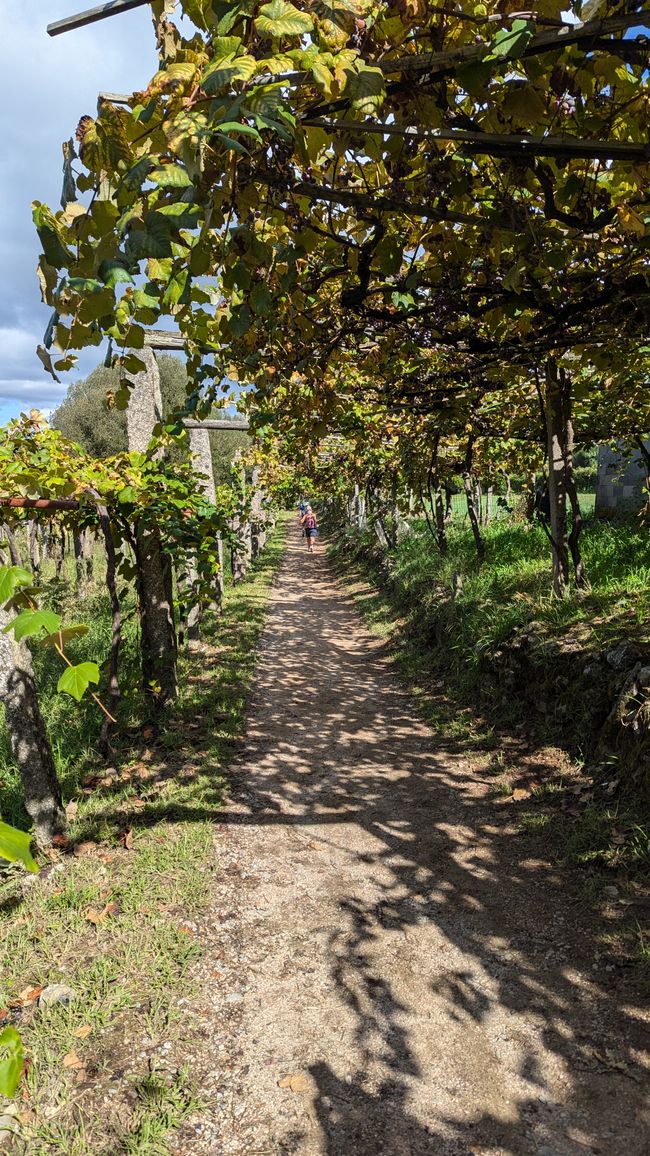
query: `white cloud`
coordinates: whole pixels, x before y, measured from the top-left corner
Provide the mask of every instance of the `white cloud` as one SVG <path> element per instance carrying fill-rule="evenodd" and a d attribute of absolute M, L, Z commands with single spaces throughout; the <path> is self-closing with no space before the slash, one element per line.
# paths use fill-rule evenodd
<path fill-rule="evenodd" d="M 7 402 L 14 402 L 21 408 L 27 406 L 40 408 L 55 405 L 61 400 L 65 392 L 65 388 L 53 381 L 43 377 L 43 379 L 0 379 L 0 398 Z"/>
<path fill-rule="evenodd" d="M 61 188 L 61 143 L 72 135 L 81 116 L 95 111 L 99 91 L 132 91 L 145 85 L 156 70 L 155 45 L 148 6 L 55 38 L 47 37 L 46 24 L 85 7 L 79 0 L 2 0 L 3 33 L 0 42 L 0 124 L 3 146 L 0 156 L 0 262 L 4 274 L 0 283 L 0 398 L 6 399 L 0 410 L 4 421 L 12 405 L 16 414 L 26 405 L 57 401 L 66 391 L 43 375 L 39 382 L 40 365 L 33 352 L 46 326 L 50 310 L 41 304 L 35 270 L 40 246 L 31 219 L 31 200 L 36 199 L 58 208 Z M 80 357 L 80 373 L 86 373 L 101 358 L 97 348 Z M 78 377 L 73 371 L 68 380 Z"/>

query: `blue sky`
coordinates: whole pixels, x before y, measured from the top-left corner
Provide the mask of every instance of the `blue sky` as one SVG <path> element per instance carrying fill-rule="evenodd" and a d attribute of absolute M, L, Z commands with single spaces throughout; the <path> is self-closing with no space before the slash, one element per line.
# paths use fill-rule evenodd
<path fill-rule="evenodd" d="M 0 96 L 3 148 L 0 158 L 0 406 L 0 424 L 32 407 L 50 410 L 62 399 L 70 382 L 95 367 L 103 352 L 94 348 L 80 358 L 79 370 L 63 376 L 62 385 L 56 385 L 43 371 L 34 351 L 48 322 L 49 309 L 42 304 L 35 271 L 40 247 L 31 219 L 31 201 L 37 199 L 58 209 L 61 191 L 61 143 L 72 135 L 82 114 L 94 115 L 99 91 L 132 91 L 145 85 L 158 67 L 148 6 L 52 39 L 46 35 L 46 24 L 91 6 L 91 0 L 2 0 L 3 26 L 0 41 Z"/>

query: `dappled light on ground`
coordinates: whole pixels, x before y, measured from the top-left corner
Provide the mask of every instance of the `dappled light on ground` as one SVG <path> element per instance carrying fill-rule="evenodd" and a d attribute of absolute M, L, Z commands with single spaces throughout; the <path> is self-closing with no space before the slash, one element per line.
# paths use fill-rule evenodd
<path fill-rule="evenodd" d="M 350 599 L 333 580 L 322 554 L 307 559 L 296 536 L 274 593 L 271 619 L 264 636 L 246 746 L 233 770 L 229 811 L 230 847 L 241 860 L 243 1017 L 237 1046 L 240 1051 L 242 1113 L 227 1126 L 213 1121 L 227 1152 L 328 1154 L 528 1154 L 576 1156 L 591 1152 L 640 1156 L 645 1151 L 642 1052 L 646 1025 L 631 979 L 596 951 L 586 915 L 561 868 L 533 857 L 513 811 L 493 804 L 461 744 L 444 744 L 424 722 L 397 681 L 382 646 L 362 628 Z M 292 1073 L 304 1076 L 302 1092 L 277 1083 Z"/>

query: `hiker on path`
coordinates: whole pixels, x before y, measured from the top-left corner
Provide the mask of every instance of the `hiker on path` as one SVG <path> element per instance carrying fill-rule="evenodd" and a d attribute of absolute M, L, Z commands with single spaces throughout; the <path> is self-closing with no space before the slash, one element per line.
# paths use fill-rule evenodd
<path fill-rule="evenodd" d="M 312 509 L 311 505 L 307 502 L 305 511 L 300 520 L 307 543 L 308 552 L 312 553 L 314 548 L 315 540 L 318 533 L 318 526 L 316 516 Z"/>

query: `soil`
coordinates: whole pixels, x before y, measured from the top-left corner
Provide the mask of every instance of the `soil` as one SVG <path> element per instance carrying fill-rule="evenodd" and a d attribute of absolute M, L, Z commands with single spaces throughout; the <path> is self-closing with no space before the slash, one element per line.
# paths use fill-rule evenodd
<path fill-rule="evenodd" d="M 200 1156 L 300 1154 L 304 1156 L 586 1156 L 642 1156 L 648 1153 L 647 1009 L 633 977 L 617 959 L 597 952 L 592 923 L 571 873 L 534 855 L 510 808 L 494 804 L 470 750 L 444 740 L 429 727 L 393 669 L 384 643 L 370 635 L 324 557 L 322 544 L 310 558 L 296 530 L 272 595 L 269 621 L 262 640 L 245 747 L 232 770 L 228 811 L 215 839 L 223 873 L 215 906 L 201 930 L 211 946 L 202 966 L 208 995 L 193 1067 L 206 1107 L 176 1134 L 175 1151 Z"/>

